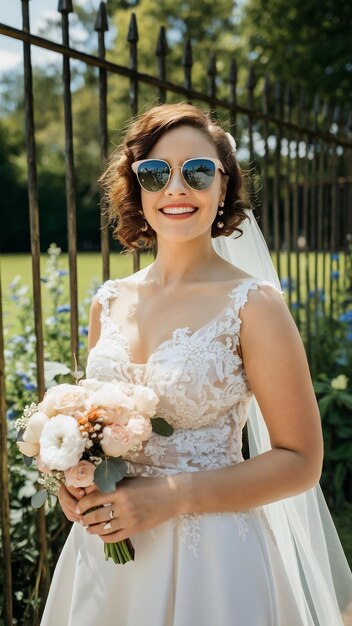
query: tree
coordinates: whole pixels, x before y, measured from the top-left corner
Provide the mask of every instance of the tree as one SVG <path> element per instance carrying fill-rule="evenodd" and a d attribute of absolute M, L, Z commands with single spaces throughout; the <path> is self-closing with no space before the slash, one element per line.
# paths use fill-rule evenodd
<path fill-rule="evenodd" d="M 289 4 L 286 0 L 247 0 L 243 9 L 243 17 L 240 24 L 241 40 L 248 51 L 250 59 L 256 62 L 258 70 L 262 75 L 269 71 L 277 79 L 290 82 L 294 88 L 304 87 L 311 98 L 317 93 L 329 100 L 351 105 L 352 69 L 351 43 L 352 3 L 345 0 L 290 0 Z"/>

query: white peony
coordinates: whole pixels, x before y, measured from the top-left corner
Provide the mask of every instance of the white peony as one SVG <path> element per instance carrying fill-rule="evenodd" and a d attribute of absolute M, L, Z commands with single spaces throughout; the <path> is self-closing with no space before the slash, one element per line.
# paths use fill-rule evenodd
<path fill-rule="evenodd" d="M 25 431 L 23 435 L 23 441 L 31 443 L 39 443 L 40 438 L 43 428 L 45 424 L 49 419 L 45 413 L 38 411 L 31 416 L 28 421 Z"/>
<path fill-rule="evenodd" d="M 143 386 L 139 385 L 135 385 L 133 391 L 133 398 L 135 405 L 136 411 L 148 417 L 154 417 L 156 410 L 159 400 L 157 396 L 154 391 L 150 388 Z"/>
<path fill-rule="evenodd" d="M 58 414 L 63 414 L 73 416 L 79 416 L 85 410 L 86 391 L 80 386 L 64 383 L 66 384 L 57 385 L 48 389 L 42 401 L 38 405 L 38 409 L 50 418 Z"/>
<path fill-rule="evenodd" d="M 40 452 L 41 460 L 47 468 L 63 471 L 68 469 L 73 466 L 77 465 L 85 448 L 85 441 L 81 434 L 76 420 L 72 417 L 67 415 L 60 414 L 53 417 L 44 425 L 40 439 Z"/>

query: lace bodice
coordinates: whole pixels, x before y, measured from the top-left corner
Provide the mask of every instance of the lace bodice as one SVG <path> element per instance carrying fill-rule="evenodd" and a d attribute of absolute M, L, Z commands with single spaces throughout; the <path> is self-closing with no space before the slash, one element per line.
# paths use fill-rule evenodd
<path fill-rule="evenodd" d="M 160 344 L 151 354 L 146 364 L 132 363 L 129 342 L 110 316 L 110 300 L 119 296 L 119 280 L 110 280 L 103 284 L 98 292 L 98 299 L 102 306 L 101 319 L 101 335 L 96 345 L 89 353 L 86 376 L 106 381 L 118 380 L 151 386 L 159 398 L 158 415 L 163 416 L 175 429 L 173 435 L 168 438 L 153 434 L 142 450 L 127 459 L 130 474 L 151 476 L 182 471 L 194 471 L 230 465 L 242 461 L 242 429 L 246 421 L 248 404 L 252 395 L 238 350 L 241 321 L 239 313 L 247 301 L 249 291 L 267 285 L 276 289 L 271 283 L 250 277 L 229 292 L 228 305 L 217 316 L 194 332 L 187 327 L 175 329 L 171 338 Z"/>

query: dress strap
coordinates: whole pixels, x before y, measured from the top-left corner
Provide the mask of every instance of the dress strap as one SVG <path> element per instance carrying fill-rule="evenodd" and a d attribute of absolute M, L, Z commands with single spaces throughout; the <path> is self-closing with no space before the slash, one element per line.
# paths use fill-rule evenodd
<path fill-rule="evenodd" d="M 268 286 L 278 292 L 283 296 L 284 292 L 277 288 L 272 282 L 255 278 L 253 277 L 243 282 L 233 289 L 230 295 L 233 301 L 233 305 L 236 313 L 238 315 L 240 311 L 248 301 L 248 295 L 251 290 L 256 290 L 262 286 Z"/>
<path fill-rule="evenodd" d="M 105 321 L 109 317 L 110 311 L 110 300 L 117 297 L 119 293 L 118 286 L 118 280 L 113 280 L 109 279 L 99 287 L 96 295 L 98 300 L 102 307 L 100 319 L 101 322 Z"/>

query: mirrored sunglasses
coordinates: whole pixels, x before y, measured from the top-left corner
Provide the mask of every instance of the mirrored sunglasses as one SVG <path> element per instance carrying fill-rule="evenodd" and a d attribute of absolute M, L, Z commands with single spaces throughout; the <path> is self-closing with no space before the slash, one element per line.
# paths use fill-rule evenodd
<path fill-rule="evenodd" d="M 187 160 L 180 166 L 171 167 L 166 161 L 159 159 L 148 159 L 137 161 L 132 164 L 132 170 L 136 175 L 139 183 L 144 190 L 150 192 L 156 192 L 160 191 L 166 187 L 170 181 L 172 170 L 180 168 L 182 177 L 186 185 L 193 190 L 200 191 L 204 191 L 210 187 L 215 177 L 216 172 L 219 168 L 220 172 L 226 173 L 220 160 L 216 159 L 202 157 L 198 157 Z"/>

